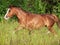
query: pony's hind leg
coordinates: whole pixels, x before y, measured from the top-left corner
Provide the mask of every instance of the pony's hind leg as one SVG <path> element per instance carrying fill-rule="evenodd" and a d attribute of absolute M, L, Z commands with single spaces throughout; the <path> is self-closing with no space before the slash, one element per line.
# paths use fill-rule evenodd
<path fill-rule="evenodd" d="M 52 33 L 56 36 L 57 36 L 57 35 L 53 28 L 52 27 L 48 27 L 49 31 Z"/>

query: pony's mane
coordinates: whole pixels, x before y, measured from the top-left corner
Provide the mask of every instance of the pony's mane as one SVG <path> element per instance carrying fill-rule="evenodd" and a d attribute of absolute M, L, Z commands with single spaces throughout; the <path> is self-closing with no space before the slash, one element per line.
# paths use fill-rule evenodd
<path fill-rule="evenodd" d="M 27 13 L 32 13 L 28 11 L 27 11 L 20 7 L 18 7 L 20 11 L 21 10 Z"/>
<path fill-rule="evenodd" d="M 16 7 L 18 6 L 11 5 L 10 4 L 8 8 Z"/>
<path fill-rule="evenodd" d="M 18 8 L 18 9 L 23 11 L 27 13 L 32 13 L 30 12 L 25 10 L 19 6 L 10 5 L 8 8 L 14 8 L 12 7 Z"/>

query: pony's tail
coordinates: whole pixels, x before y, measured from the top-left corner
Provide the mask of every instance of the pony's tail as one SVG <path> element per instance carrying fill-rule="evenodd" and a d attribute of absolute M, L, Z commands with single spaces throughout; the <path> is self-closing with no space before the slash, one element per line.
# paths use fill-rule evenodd
<path fill-rule="evenodd" d="M 54 20 L 57 24 L 57 25 L 60 29 L 60 20 L 56 15 L 52 14 L 54 18 Z"/>
<path fill-rule="evenodd" d="M 59 18 L 57 23 L 56 21 L 58 27 L 60 28 L 60 20 Z"/>

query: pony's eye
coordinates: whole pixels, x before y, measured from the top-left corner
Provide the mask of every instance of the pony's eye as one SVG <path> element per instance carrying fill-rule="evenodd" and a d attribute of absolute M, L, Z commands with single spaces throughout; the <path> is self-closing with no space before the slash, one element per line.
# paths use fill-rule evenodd
<path fill-rule="evenodd" d="M 10 13 L 10 10 L 9 11 Z"/>

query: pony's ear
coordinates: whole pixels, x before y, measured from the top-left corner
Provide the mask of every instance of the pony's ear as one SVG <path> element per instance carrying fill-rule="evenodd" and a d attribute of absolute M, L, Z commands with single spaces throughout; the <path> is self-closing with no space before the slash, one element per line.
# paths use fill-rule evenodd
<path fill-rule="evenodd" d="M 10 4 L 8 8 L 16 7 L 17 6 L 11 5 Z"/>
<path fill-rule="evenodd" d="M 14 6 L 10 5 L 9 6 L 8 8 L 12 8 Z"/>

